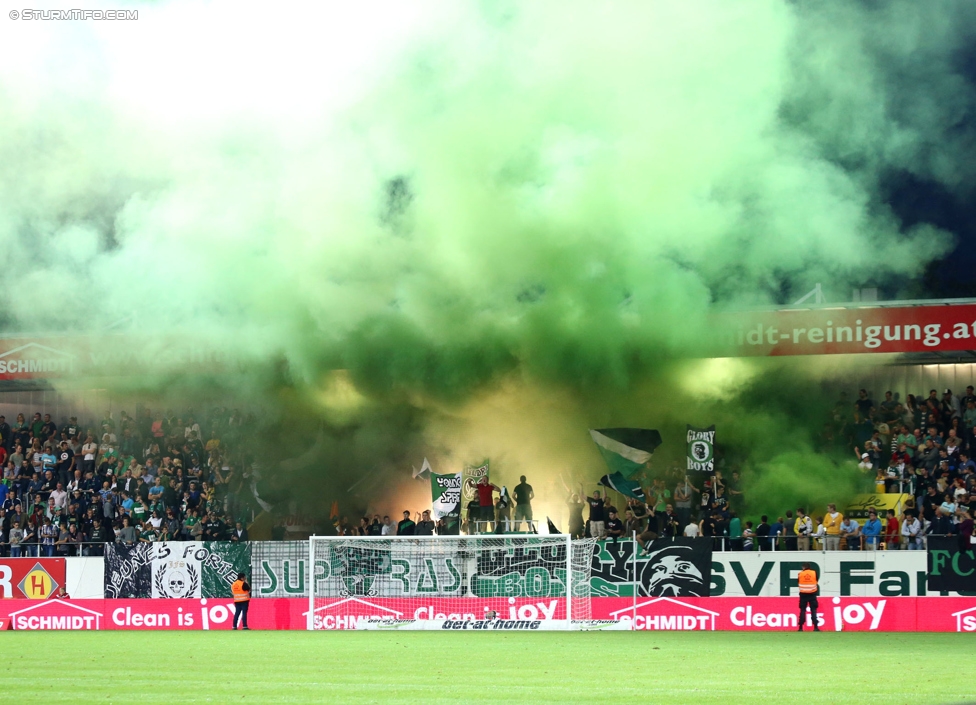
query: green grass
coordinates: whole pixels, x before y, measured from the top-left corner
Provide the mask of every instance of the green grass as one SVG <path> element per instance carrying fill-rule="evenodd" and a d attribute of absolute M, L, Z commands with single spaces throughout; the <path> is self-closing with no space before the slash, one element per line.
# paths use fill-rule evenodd
<path fill-rule="evenodd" d="M 865 702 L 926 704 L 971 701 L 972 679 L 948 672 L 968 662 L 964 654 L 976 642 L 965 634 L 621 632 L 558 633 L 290 632 L 6 632 L 0 633 L 0 690 L 2 702 L 181 703 L 337 702 L 342 703 L 537 703 L 541 702 L 632 703 L 760 703 L 836 703 Z"/>

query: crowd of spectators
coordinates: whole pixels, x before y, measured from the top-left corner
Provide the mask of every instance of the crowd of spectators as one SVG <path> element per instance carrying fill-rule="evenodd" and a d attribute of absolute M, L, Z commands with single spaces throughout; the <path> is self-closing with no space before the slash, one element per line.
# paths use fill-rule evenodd
<path fill-rule="evenodd" d="M 236 411 L 218 407 L 199 420 L 190 410 L 180 416 L 169 410 L 156 414 L 145 408 L 132 418 L 123 410 L 117 420 L 110 415 L 98 423 L 80 424 L 74 416 L 57 425 L 47 413 L 19 414 L 12 423 L 0 415 L 0 556 L 57 556 L 102 555 L 107 542 L 135 543 L 174 540 L 247 540 L 246 523 L 251 517 L 251 507 L 241 499 L 246 496 L 247 455 L 238 449 L 251 421 Z"/>
<path fill-rule="evenodd" d="M 581 491 L 570 496 L 570 531 L 575 535 L 613 538 L 635 534 L 644 542 L 660 536 L 711 537 L 716 550 L 823 550 L 924 549 L 928 536 L 955 536 L 968 547 L 974 543 L 972 497 L 976 496 L 976 395 L 972 385 L 961 398 L 946 390 L 931 390 L 924 401 L 910 394 L 903 404 L 897 394 L 887 391 L 882 402 L 875 402 L 864 388 L 853 402 L 842 394 L 819 439 L 822 453 L 853 452 L 867 487 L 873 481 L 876 494 L 898 494 L 898 508 L 873 509 L 860 518 L 845 515 L 832 503 L 822 515 L 811 516 L 800 506 L 774 518 L 766 515 L 744 519 L 748 508 L 739 472 L 733 471 L 726 479 L 720 471 L 707 477 L 685 474 L 675 465 L 644 489 L 644 501 L 628 498 L 622 515 L 599 491 L 587 496 Z M 589 520 L 584 524 L 582 514 L 588 504 Z"/>

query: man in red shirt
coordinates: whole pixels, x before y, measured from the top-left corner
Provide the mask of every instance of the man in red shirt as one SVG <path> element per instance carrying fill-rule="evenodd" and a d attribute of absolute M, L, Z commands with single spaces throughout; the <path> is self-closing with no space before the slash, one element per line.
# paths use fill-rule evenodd
<path fill-rule="evenodd" d="M 488 523 L 494 524 L 494 505 L 493 492 L 500 491 L 498 487 L 490 483 L 487 477 L 483 476 L 479 480 L 476 486 L 481 514 L 480 520 L 478 523 L 478 529 L 488 531 Z M 486 525 L 483 528 L 482 524 Z"/>
<path fill-rule="evenodd" d="M 899 541 L 900 527 L 899 522 L 895 514 L 894 510 L 887 510 L 885 545 L 886 549 L 891 550 L 899 548 Z"/>

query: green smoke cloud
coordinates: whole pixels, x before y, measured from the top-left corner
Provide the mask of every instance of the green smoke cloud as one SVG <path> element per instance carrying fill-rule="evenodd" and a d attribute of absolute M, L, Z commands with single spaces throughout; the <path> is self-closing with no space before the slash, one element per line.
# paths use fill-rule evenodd
<path fill-rule="evenodd" d="M 864 280 L 909 281 L 949 245 L 950 235 L 925 224 L 906 231 L 879 196 L 879 185 L 891 170 L 909 170 L 958 189 L 972 181 L 957 117 L 972 107 L 973 96 L 951 63 L 974 11 L 965 3 L 768 2 L 751 3 L 359 3 L 345 8 L 282 5 L 269 15 L 238 4 L 138 3 L 138 22 L 3 22 L 0 55 L 8 69 L 0 80 L 0 243 L 16 283 L 6 289 L 7 331 L 92 332 L 123 319 L 133 335 L 198 335 L 246 361 L 244 378 L 185 382 L 207 398 L 226 393 L 262 410 L 269 434 L 290 431 L 297 452 L 322 433 L 323 460 L 294 475 L 324 483 L 321 500 L 369 472 L 399 472 L 423 449 L 458 464 L 465 452 L 506 458 L 514 471 L 542 457 L 542 448 L 521 458 L 507 437 L 486 438 L 470 424 L 497 398 L 500 414 L 536 398 L 545 415 L 520 407 L 528 428 L 566 439 L 611 416 L 648 426 L 659 417 L 655 404 L 670 404 L 669 362 L 700 354 L 716 309 L 796 298 L 818 282 L 839 293 Z M 782 447 L 769 447 L 755 431 L 773 415 L 733 394 L 719 406 L 700 400 L 672 414 L 729 418 L 729 442 L 748 451 L 758 488 L 768 490 L 809 446 L 787 433 Z M 549 450 L 552 466 L 595 468 L 576 442 Z M 364 399 L 346 409 L 326 393 L 337 368 Z M 166 398 L 173 375 L 141 379 L 138 388 Z M 825 468 L 810 461 L 804 474 L 820 478 Z"/>

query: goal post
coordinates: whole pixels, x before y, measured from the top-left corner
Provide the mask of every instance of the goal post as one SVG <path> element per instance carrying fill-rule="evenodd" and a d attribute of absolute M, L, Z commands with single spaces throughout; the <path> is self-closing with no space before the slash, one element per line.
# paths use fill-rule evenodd
<path fill-rule="evenodd" d="M 309 540 L 309 565 L 311 567 L 307 629 L 571 629 L 590 618 L 590 577 L 595 541 L 575 541 L 566 535 L 480 535 L 476 536 L 333 537 L 312 536 Z"/>

